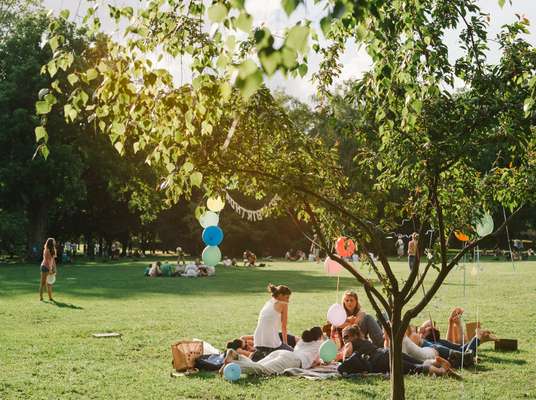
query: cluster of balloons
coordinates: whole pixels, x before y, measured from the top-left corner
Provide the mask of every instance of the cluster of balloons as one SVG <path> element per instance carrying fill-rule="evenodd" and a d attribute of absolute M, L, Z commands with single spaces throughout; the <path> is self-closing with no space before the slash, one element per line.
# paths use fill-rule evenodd
<path fill-rule="evenodd" d="M 221 261 L 221 252 L 218 246 L 223 240 L 223 232 L 218 225 L 219 221 L 219 216 L 218 212 L 224 208 L 225 204 L 220 197 L 216 197 L 207 199 L 207 206 L 208 210 L 200 216 L 199 221 L 201 225 L 204 229 L 202 235 L 202 239 L 206 246 L 202 253 L 203 263 L 209 266 L 214 266 Z"/>
<path fill-rule="evenodd" d="M 350 257 L 354 254 L 356 250 L 356 246 L 354 242 L 350 239 L 346 237 L 340 237 L 335 244 L 336 253 L 341 257 Z M 334 260 L 327 256 L 324 263 L 325 270 L 328 275 L 336 275 L 342 270 L 342 266 L 338 262 Z"/>

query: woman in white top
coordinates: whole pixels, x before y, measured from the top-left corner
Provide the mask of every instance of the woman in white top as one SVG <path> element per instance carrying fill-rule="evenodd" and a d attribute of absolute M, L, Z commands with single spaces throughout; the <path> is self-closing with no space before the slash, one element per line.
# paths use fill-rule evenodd
<path fill-rule="evenodd" d="M 272 295 L 272 298 L 266 302 L 259 314 L 258 323 L 254 333 L 254 346 L 256 350 L 252 357 L 252 361 L 257 361 L 265 357 L 272 352 L 276 350 L 294 350 L 288 344 L 287 330 L 288 310 L 288 305 L 291 292 L 287 286 L 282 285 L 276 286 L 269 283 L 268 290 Z M 281 339 L 278 333 L 281 332 Z"/>
<path fill-rule="evenodd" d="M 313 328 L 302 333 L 302 340 L 298 342 L 293 352 L 286 350 L 278 350 L 274 351 L 258 362 L 253 361 L 247 357 L 240 354 L 233 349 L 229 349 L 224 362 L 224 366 L 229 363 L 233 362 L 239 365 L 242 372 L 247 374 L 270 375 L 282 374 L 287 368 L 299 368 L 308 369 L 320 364 L 319 351 L 320 347 L 323 342 L 323 334 L 320 327 Z"/>

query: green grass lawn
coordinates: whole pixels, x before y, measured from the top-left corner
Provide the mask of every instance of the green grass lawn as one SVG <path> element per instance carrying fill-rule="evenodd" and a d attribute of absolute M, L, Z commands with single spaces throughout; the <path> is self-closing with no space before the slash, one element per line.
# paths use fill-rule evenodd
<path fill-rule="evenodd" d="M 268 297 L 265 287 L 269 282 L 289 285 L 292 291 L 289 320 L 289 330 L 299 335 L 303 329 L 324 323 L 327 308 L 337 299 L 336 278 L 325 276 L 321 267 L 313 263 L 290 263 L 274 261 L 265 268 L 251 269 L 240 268 L 230 269 L 219 268 L 215 277 L 199 279 L 142 277 L 146 262 L 82 263 L 61 267 L 55 289 L 56 304 L 38 301 L 38 265 L 0 265 L 0 399 L 181 399 L 185 398 L 206 399 L 321 399 L 388 398 L 390 382 L 377 378 L 313 382 L 303 379 L 282 377 L 241 379 L 238 383 L 231 384 L 212 374 L 202 374 L 189 377 L 171 378 L 171 343 L 182 338 L 202 338 L 221 348 L 228 339 L 254 332 L 258 312 Z M 423 320 L 430 312 L 445 333 L 449 309 L 456 305 L 464 307 L 467 321 L 476 319 L 477 306 L 482 321 L 500 337 L 518 338 L 520 351 L 513 353 L 496 353 L 488 342 L 480 347 L 481 362 L 476 369 L 463 371 L 464 381 L 420 376 L 406 378 L 407 399 L 509 399 L 536 398 L 536 262 L 518 262 L 514 272 L 511 263 L 483 262 L 483 271 L 476 277 L 470 274 L 474 264 L 467 264 L 466 296 L 463 289 L 463 270 L 454 271 L 436 297 L 416 322 Z M 344 272 L 340 281 L 340 289 L 356 288 L 365 309 L 372 310 L 354 279 Z M 114 331 L 122 333 L 123 339 L 93 339 L 91 333 Z M 394 264 L 398 276 L 404 276 L 408 273 L 405 261 Z"/>

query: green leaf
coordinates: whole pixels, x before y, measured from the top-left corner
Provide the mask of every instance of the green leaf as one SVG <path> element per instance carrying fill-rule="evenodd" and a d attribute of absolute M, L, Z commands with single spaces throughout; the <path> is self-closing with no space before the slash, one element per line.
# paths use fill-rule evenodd
<path fill-rule="evenodd" d="M 66 119 L 69 120 L 74 121 L 76 118 L 78 113 L 76 109 L 73 108 L 71 104 L 66 104 L 64 107 L 64 114 Z"/>
<path fill-rule="evenodd" d="M 525 99 L 524 104 L 523 111 L 524 109 L 525 116 L 529 116 L 535 103 L 534 99 L 530 97 Z"/>
<path fill-rule="evenodd" d="M 245 12 L 242 12 L 239 16 L 236 21 L 236 26 L 241 30 L 247 33 L 249 33 L 252 27 L 253 20 L 252 16 Z"/>
<path fill-rule="evenodd" d="M 86 77 L 88 81 L 90 81 L 97 78 L 98 74 L 97 70 L 92 68 L 86 71 Z"/>
<path fill-rule="evenodd" d="M 247 99 L 257 91 L 262 83 L 262 75 L 261 71 L 257 68 L 256 70 L 245 78 L 237 77 L 235 84 L 237 88 L 241 91 L 242 95 Z"/>
<path fill-rule="evenodd" d="M 71 85 L 72 86 L 74 86 L 75 83 L 78 82 L 78 76 L 75 74 L 69 74 L 68 76 L 67 74 L 67 79 Z"/>
<path fill-rule="evenodd" d="M 332 18 L 328 16 L 325 17 L 320 20 L 320 25 L 324 36 L 327 36 L 329 33 L 331 29 L 332 22 Z"/>
<path fill-rule="evenodd" d="M 286 42 L 286 46 L 299 52 L 304 53 L 307 49 L 307 40 L 310 30 L 308 27 L 298 25 L 291 28 L 287 36 Z"/>
<path fill-rule="evenodd" d="M 49 74 L 52 78 L 57 72 L 57 67 L 55 62 L 54 61 L 50 61 L 47 65 L 48 70 L 49 72 Z"/>
<path fill-rule="evenodd" d="M 307 74 L 308 70 L 307 64 L 301 64 L 298 69 L 298 71 L 300 75 L 302 78 Z"/>
<path fill-rule="evenodd" d="M 49 155 L 49 150 L 47 146 L 45 145 L 41 145 L 40 147 L 40 151 L 43 156 L 46 161 Z"/>
<path fill-rule="evenodd" d="M 37 102 L 36 103 L 36 112 L 38 115 L 42 115 L 47 114 L 51 111 L 52 105 L 46 101 L 39 101 Z"/>
<path fill-rule="evenodd" d="M 240 10 L 244 9 L 245 4 L 245 0 L 231 0 L 230 2 L 232 6 L 232 7 L 236 8 Z"/>
<path fill-rule="evenodd" d="M 247 60 L 240 64 L 239 69 L 239 77 L 243 79 L 255 72 L 258 68 L 256 64 L 251 60 Z"/>
<path fill-rule="evenodd" d="M 297 64 L 297 53 L 295 50 L 285 46 L 282 50 L 281 52 L 283 63 L 286 68 L 290 69 L 294 68 Z"/>
<path fill-rule="evenodd" d="M 45 95 L 44 100 L 50 104 L 51 106 L 57 103 L 57 99 L 56 98 L 52 93 L 49 93 Z"/>
<path fill-rule="evenodd" d="M 505 0 L 499 0 L 498 2 L 500 7 L 503 8 L 505 4 Z"/>
<path fill-rule="evenodd" d="M 282 0 L 281 2 L 284 10 L 288 16 L 295 10 L 300 2 L 300 0 Z"/>
<path fill-rule="evenodd" d="M 48 138 L 48 135 L 44 127 L 43 126 L 39 126 L 35 128 L 35 132 L 36 142 L 39 142 L 42 138 L 46 142 Z"/>
<path fill-rule="evenodd" d="M 271 76 L 277 69 L 281 62 L 281 55 L 279 52 L 272 49 L 268 50 L 265 49 L 259 53 L 259 59 L 263 67 L 268 75 Z"/>
<path fill-rule="evenodd" d="M 195 186 L 200 187 L 201 185 L 203 176 L 201 172 L 195 171 L 197 172 L 193 172 L 190 176 L 190 181 L 192 186 Z"/>
<path fill-rule="evenodd" d="M 67 9 L 62 9 L 64 10 L 60 11 L 59 16 L 64 19 L 68 19 L 70 14 L 70 11 Z"/>
<path fill-rule="evenodd" d="M 119 141 L 114 144 L 114 148 L 118 151 L 118 153 L 122 155 L 123 153 L 123 143 Z"/>
<path fill-rule="evenodd" d="M 189 173 L 194 170 L 194 165 L 190 162 L 185 162 L 182 167 L 182 169 L 186 172 L 184 173 Z"/>
<path fill-rule="evenodd" d="M 224 20 L 227 15 L 228 11 L 226 7 L 222 3 L 218 3 L 208 8 L 208 16 L 211 21 L 216 22 L 220 22 Z"/>
<path fill-rule="evenodd" d="M 57 36 L 53 36 L 48 42 L 50 47 L 53 52 L 55 52 L 59 45 L 58 38 Z"/>

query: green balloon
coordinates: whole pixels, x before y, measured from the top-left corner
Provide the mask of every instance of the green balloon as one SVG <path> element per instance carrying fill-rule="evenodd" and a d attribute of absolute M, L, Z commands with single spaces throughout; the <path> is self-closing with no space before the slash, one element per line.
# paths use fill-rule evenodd
<path fill-rule="evenodd" d="M 477 223 L 475 228 L 478 235 L 478 236 L 483 237 L 488 235 L 492 233 L 494 229 L 494 224 L 493 219 L 489 213 L 485 213 L 482 217 Z"/>
<path fill-rule="evenodd" d="M 221 252 L 218 246 L 206 246 L 202 253 L 202 258 L 204 263 L 208 266 L 214 266 L 218 264 L 220 262 L 221 258 Z"/>
<path fill-rule="evenodd" d="M 337 354 L 337 347 L 335 343 L 331 340 L 327 340 L 320 346 L 319 353 L 320 357 L 324 362 L 328 363 L 334 360 Z"/>

